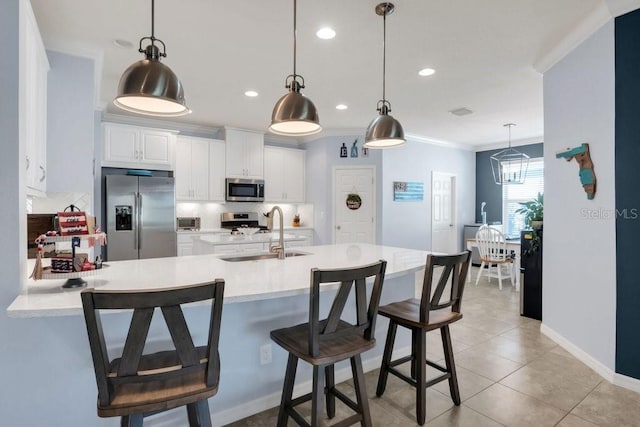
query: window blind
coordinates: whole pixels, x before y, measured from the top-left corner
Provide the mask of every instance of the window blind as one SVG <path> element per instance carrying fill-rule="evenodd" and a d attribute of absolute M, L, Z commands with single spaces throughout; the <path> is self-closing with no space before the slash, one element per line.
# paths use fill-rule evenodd
<path fill-rule="evenodd" d="M 517 214 L 515 211 L 521 207 L 520 203 L 532 200 L 536 197 L 538 193 L 544 193 L 544 158 L 531 158 L 529 162 L 528 168 L 524 184 L 508 185 L 502 185 L 503 197 L 503 228 L 505 236 L 514 237 L 519 237 L 520 233 L 525 227 L 524 218 L 522 214 Z"/>

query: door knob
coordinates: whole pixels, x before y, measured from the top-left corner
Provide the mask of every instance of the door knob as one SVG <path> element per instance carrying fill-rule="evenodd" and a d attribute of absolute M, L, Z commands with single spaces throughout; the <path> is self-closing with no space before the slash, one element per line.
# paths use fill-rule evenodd
<path fill-rule="evenodd" d="M 338 230 L 341 230 L 341 226 L 337 225 L 339 226 L 336 226 L 337 231 Z"/>

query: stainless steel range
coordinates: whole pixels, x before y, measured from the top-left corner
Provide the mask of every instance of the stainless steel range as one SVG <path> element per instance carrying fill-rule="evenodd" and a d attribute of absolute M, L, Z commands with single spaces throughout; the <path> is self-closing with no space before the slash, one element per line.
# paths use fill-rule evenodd
<path fill-rule="evenodd" d="M 262 230 L 267 230 L 267 226 L 259 225 L 259 214 L 255 212 L 226 212 L 221 214 L 221 228 L 227 229 L 234 231 L 241 227 L 256 227 Z"/>

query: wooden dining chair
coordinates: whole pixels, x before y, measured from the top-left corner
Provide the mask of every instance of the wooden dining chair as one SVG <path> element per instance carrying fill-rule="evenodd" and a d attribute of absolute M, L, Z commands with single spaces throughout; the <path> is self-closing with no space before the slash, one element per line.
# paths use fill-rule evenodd
<path fill-rule="evenodd" d="M 418 424 L 423 425 L 426 418 L 426 388 L 448 379 L 451 397 L 455 405 L 460 405 L 460 399 L 449 326 L 462 318 L 461 305 L 466 276 L 469 266 L 471 252 L 467 251 L 456 255 L 427 255 L 421 298 L 395 302 L 379 308 L 379 315 L 389 318 L 389 325 L 377 387 L 376 393 L 379 398 L 384 394 L 389 372 L 416 388 L 416 411 Z M 445 358 L 445 367 L 426 359 L 426 333 L 440 328 Z M 412 336 L 411 355 L 392 361 L 391 358 L 398 325 L 411 330 Z M 443 373 L 437 377 L 426 381 L 426 364 Z M 395 368 L 407 362 L 411 362 L 411 373 L 410 377 Z M 435 275 L 439 275 L 438 279 L 434 281 Z M 448 287 L 449 292 L 444 294 Z"/>
<path fill-rule="evenodd" d="M 387 262 L 382 260 L 376 263 L 351 269 L 329 270 L 311 269 L 309 322 L 290 327 L 271 331 L 271 338 L 289 353 L 277 426 L 286 427 L 289 417 L 302 426 L 319 427 L 322 414 L 322 402 L 325 392 L 327 416 L 332 419 L 335 415 L 335 397 L 339 399 L 357 413 L 335 425 L 347 426 L 359 422 L 363 426 L 372 426 L 360 354 L 374 347 L 375 343 L 374 335 L 377 313 Z M 357 403 L 335 388 L 334 364 L 350 358 Z M 313 365 L 313 387 L 310 393 L 292 400 L 292 395 L 299 358 Z M 320 321 L 320 284 L 336 282 L 340 284 L 326 319 Z M 353 288 L 355 295 L 354 301 L 356 310 L 355 319 L 346 320 L 343 312 Z M 312 401 L 311 423 L 309 424 L 295 408 L 299 403 Z M 367 278 L 374 278 L 368 302 L 367 297 L 366 282 Z M 323 383 L 322 368 L 326 387 Z"/>
<path fill-rule="evenodd" d="M 220 362 L 218 348 L 224 287 L 224 280 L 218 279 L 213 282 L 188 286 L 140 291 L 113 291 L 89 289 L 82 291 L 81 296 L 98 389 L 97 414 L 101 417 L 121 416 L 121 426 L 142 426 L 144 416 L 186 405 L 190 426 L 212 426 L 207 399 L 217 393 L 220 373 Z M 121 357 L 109 361 L 100 312 L 109 310 L 134 310 Z M 206 346 L 195 346 L 181 308 L 182 304 L 211 300 L 211 307 Z M 174 345 L 174 349 L 148 354 L 143 354 L 151 321 L 156 308 L 160 308 Z"/>
<path fill-rule="evenodd" d="M 481 264 L 476 280 L 475 285 L 478 285 L 480 277 L 484 274 L 490 279 L 493 277 L 497 277 L 499 285 L 499 289 L 502 290 L 502 279 L 509 278 L 513 287 L 514 285 L 514 264 L 512 256 L 507 250 L 505 236 L 497 229 L 483 224 L 478 230 L 476 234 L 476 238 Z M 495 265 L 496 273 L 492 273 L 492 269 Z M 506 275 L 503 277 L 503 271 Z"/>

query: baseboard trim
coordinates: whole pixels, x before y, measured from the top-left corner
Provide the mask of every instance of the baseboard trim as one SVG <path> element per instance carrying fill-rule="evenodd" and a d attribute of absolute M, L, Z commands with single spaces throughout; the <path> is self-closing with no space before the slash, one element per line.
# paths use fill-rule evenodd
<path fill-rule="evenodd" d="M 251 401 L 243 403 L 237 406 L 220 411 L 215 412 L 215 396 L 210 403 L 212 414 L 212 423 L 214 427 L 219 427 L 239 420 L 260 412 L 270 409 L 279 405 L 281 398 L 281 390 Z M 382 360 L 382 354 L 363 361 L 363 369 L 365 373 L 379 368 Z M 311 392 L 312 387 L 312 380 L 295 385 L 293 395 L 298 396 Z M 346 367 L 335 371 L 335 379 L 337 383 L 347 380 L 352 376 L 350 367 Z M 410 354 L 410 345 L 393 351 L 393 359 L 403 357 Z"/>
<path fill-rule="evenodd" d="M 540 331 L 546 336 L 555 342 L 583 363 L 587 365 L 606 380 L 614 384 L 636 392 L 640 392 L 640 380 L 617 373 L 590 355 L 557 332 L 544 324 L 541 324 Z"/>

